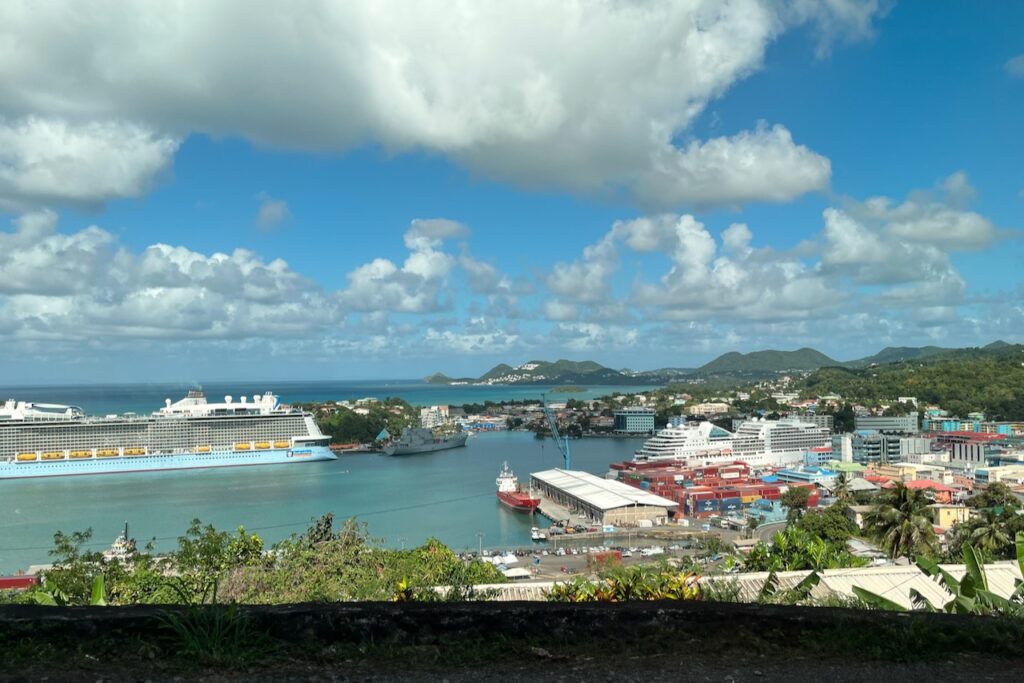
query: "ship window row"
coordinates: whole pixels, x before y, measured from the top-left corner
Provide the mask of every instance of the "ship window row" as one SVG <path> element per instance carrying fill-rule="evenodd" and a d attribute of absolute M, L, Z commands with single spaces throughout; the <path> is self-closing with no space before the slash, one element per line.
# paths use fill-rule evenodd
<path fill-rule="evenodd" d="M 88 424 L 53 426 L 47 429 L 21 426 L 11 426 L 0 429 L 0 457 L 11 452 L 128 446 L 147 447 L 156 450 L 187 448 L 203 445 L 220 446 L 239 442 L 279 440 L 308 435 L 301 416 L 288 416 L 280 419 L 264 419 L 258 422 L 235 420 L 197 424 L 182 423 L 173 426 L 156 423 L 117 424 L 105 425 Z"/>

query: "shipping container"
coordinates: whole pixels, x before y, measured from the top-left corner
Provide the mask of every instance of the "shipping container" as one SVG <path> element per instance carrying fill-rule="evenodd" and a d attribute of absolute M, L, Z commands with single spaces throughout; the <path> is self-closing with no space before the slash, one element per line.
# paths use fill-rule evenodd
<path fill-rule="evenodd" d="M 735 511 L 740 509 L 742 504 L 740 498 L 725 498 L 720 501 L 720 510 L 725 511 Z"/>
<path fill-rule="evenodd" d="M 705 512 L 716 511 L 720 509 L 720 500 L 711 498 L 704 500 L 696 501 L 696 505 L 695 509 L 699 512 Z"/>

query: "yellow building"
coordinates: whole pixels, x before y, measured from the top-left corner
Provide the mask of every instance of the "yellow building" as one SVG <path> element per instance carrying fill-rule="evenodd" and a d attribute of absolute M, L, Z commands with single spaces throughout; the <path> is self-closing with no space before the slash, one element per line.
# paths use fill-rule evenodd
<path fill-rule="evenodd" d="M 965 522 L 974 514 L 974 510 L 962 505 L 938 504 L 933 504 L 929 506 L 932 512 L 932 521 L 934 526 L 944 529 L 948 529 L 955 524 Z"/>

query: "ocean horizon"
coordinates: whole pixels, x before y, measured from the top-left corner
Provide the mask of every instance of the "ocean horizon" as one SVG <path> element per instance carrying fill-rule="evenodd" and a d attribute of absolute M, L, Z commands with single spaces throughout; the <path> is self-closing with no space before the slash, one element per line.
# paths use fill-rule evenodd
<path fill-rule="evenodd" d="M 89 384 L 21 384 L 0 386 L 0 401 L 10 399 L 40 403 L 52 403 L 78 406 L 91 415 L 133 413 L 146 414 L 162 407 L 166 399 L 177 400 L 191 390 L 201 389 L 211 398 L 250 396 L 271 391 L 285 403 L 353 400 L 361 398 L 400 398 L 416 406 L 443 405 L 459 405 L 489 401 L 538 400 L 547 392 L 551 401 L 560 402 L 571 398 L 590 400 L 616 393 L 635 393 L 654 389 L 663 385 L 605 385 L 583 386 L 584 391 L 550 393 L 556 388 L 565 385 L 437 385 L 418 380 L 343 380 L 285 381 L 261 380 L 202 382 L 156 382 Z"/>

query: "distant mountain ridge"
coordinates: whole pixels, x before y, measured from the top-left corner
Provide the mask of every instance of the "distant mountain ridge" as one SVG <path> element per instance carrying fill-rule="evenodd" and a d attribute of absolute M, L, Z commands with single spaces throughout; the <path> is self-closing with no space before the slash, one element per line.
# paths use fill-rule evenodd
<path fill-rule="evenodd" d="M 737 378 L 748 379 L 766 377 L 789 371 L 812 371 L 829 367 L 859 369 L 874 366 L 916 361 L 929 363 L 986 356 L 1000 356 L 1011 350 L 1024 347 L 999 340 L 983 347 L 949 348 L 935 346 L 913 347 L 887 347 L 873 355 L 845 362 L 838 361 L 817 350 L 806 347 L 794 351 L 766 350 L 745 353 L 727 352 L 698 368 L 665 368 L 645 371 L 617 370 L 606 367 L 594 361 L 574 361 L 563 359 L 556 361 L 533 360 L 514 366 L 502 362 L 477 378 L 452 378 L 442 373 L 436 373 L 425 378 L 426 382 L 436 384 L 521 384 L 556 385 L 563 384 L 590 385 L 665 384 L 689 380 Z"/>

